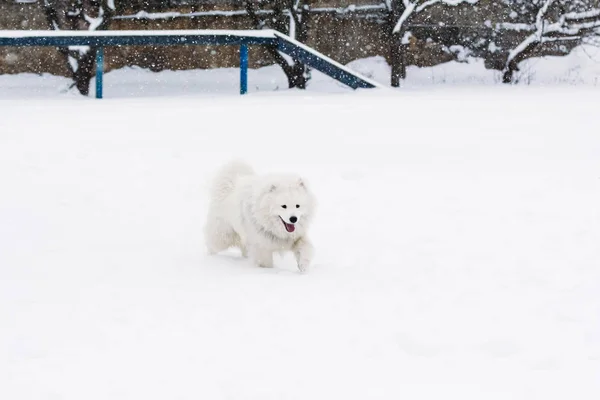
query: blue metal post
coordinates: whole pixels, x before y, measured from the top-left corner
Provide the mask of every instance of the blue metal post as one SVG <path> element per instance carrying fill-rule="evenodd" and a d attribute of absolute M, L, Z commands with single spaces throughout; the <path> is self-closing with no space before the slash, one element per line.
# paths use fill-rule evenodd
<path fill-rule="evenodd" d="M 247 93 L 248 75 L 248 47 L 245 43 L 240 46 L 240 94 L 243 95 Z"/>
<path fill-rule="evenodd" d="M 96 99 L 102 99 L 103 95 L 103 71 L 104 55 L 104 51 L 103 47 L 98 47 L 96 51 Z"/>

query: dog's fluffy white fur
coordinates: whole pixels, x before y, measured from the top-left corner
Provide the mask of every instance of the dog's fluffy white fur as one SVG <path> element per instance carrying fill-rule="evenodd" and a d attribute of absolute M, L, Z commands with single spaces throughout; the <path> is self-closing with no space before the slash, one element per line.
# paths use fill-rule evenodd
<path fill-rule="evenodd" d="M 299 270 L 304 273 L 312 261 L 314 250 L 307 236 L 307 230 L 312 218 L 315 207 L 315 199 L 304 179 L 294 175 L 257 175 L 250 166 L 243 162 L 235 161 L 223 166 L 215 177 L 211 191 L 210 205 L 205 227 L 205 240 L 209 254 L 214 254 L 234 246 L 240 249 L 244 257 L 249 257 L 259 266 L 269 268 L 273 266 L 273 253 L 278 252 L 292 251 L 296 258 Z"/>

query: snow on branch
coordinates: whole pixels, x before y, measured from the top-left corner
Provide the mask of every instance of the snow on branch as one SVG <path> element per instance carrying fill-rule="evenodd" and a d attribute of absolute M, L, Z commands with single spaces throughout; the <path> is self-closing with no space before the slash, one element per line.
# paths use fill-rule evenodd
<path fill-rule="evenodd" d="M 596 18 L 600 18 L 600 9 L 595 9 L 597 10 L 593 10 L 582 12 L 571 12 L 564 15 L 565 19 L 568 20 L 576 20 L 585 19 Z"/>
<path fill-rule="evenodd" d="M 93 31 L 97 30 L 105 21 L 104 16 L 104 10 L 101 6 L 98 11 L 98 15 L 97 17 L 93 17 L 85 13 L 84 12 L 83 16 L 85 20 L 89 25 L 88 30 Z"/>

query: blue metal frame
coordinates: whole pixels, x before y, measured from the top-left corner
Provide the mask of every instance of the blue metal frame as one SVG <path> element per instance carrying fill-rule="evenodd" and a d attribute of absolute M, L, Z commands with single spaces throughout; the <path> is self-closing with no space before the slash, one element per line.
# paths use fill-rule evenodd
<path fill-rule="evenodd" d="M 102 99 L 103 95 L 103 76 L 104 54 L 104 47 L 98 47 L 96 51 L 96 98 Z"/>
<path fill-rule="evenodd" d="M 331 62 L 319 56 L 319 53 L 311 52 L 301 47 L 290 41 L 286 40 L 278 34 L 277 49 L 282 52 L 319 71 L 355 89 L 362 88 L 376 88 L 374 84 L 365 80 L 359 76 L 351 73 L 347 69 L 343 69 Z"/>
<path fill-rule="evenodd" d="M 248 45 L 274 46 L 280 51 L 310 66 L 353 88 L 374 88 L 378 85 L 330 59 L 325 56 L 278 32 L 266 30 L 258 31 L 212 31 L 145 31 L 142 35 L 140 31 L 97 31 L 91 32 L 79 31 L 72 34 L 62 31 L 24 31 L 0 31 L 0 46 L 55 46 L 59 47 L 78 46 L 89 46 L 97 48 L 96 59 L 96 97 L 100 99 L 103 95 L 104 46 L 173 45 L 240 45 L 240 94 L 246 94 L 248 90 Z"/>
<path fill-rule="evenodd" d="M 247 93 L 248 87 L 248 47 L 245 43 L 240 46 L 240 94 L 243 95 Z"/>

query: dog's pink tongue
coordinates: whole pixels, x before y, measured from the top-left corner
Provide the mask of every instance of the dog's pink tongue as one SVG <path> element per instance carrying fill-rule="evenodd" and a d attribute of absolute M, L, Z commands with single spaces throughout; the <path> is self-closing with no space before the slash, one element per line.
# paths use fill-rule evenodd
<path fill-rule="evenodd" d="M 286 223 L 284 221 L 285 226 L 287 231 L 290 232 L 290 233 L 295 231 L 295 225 Z"/>

